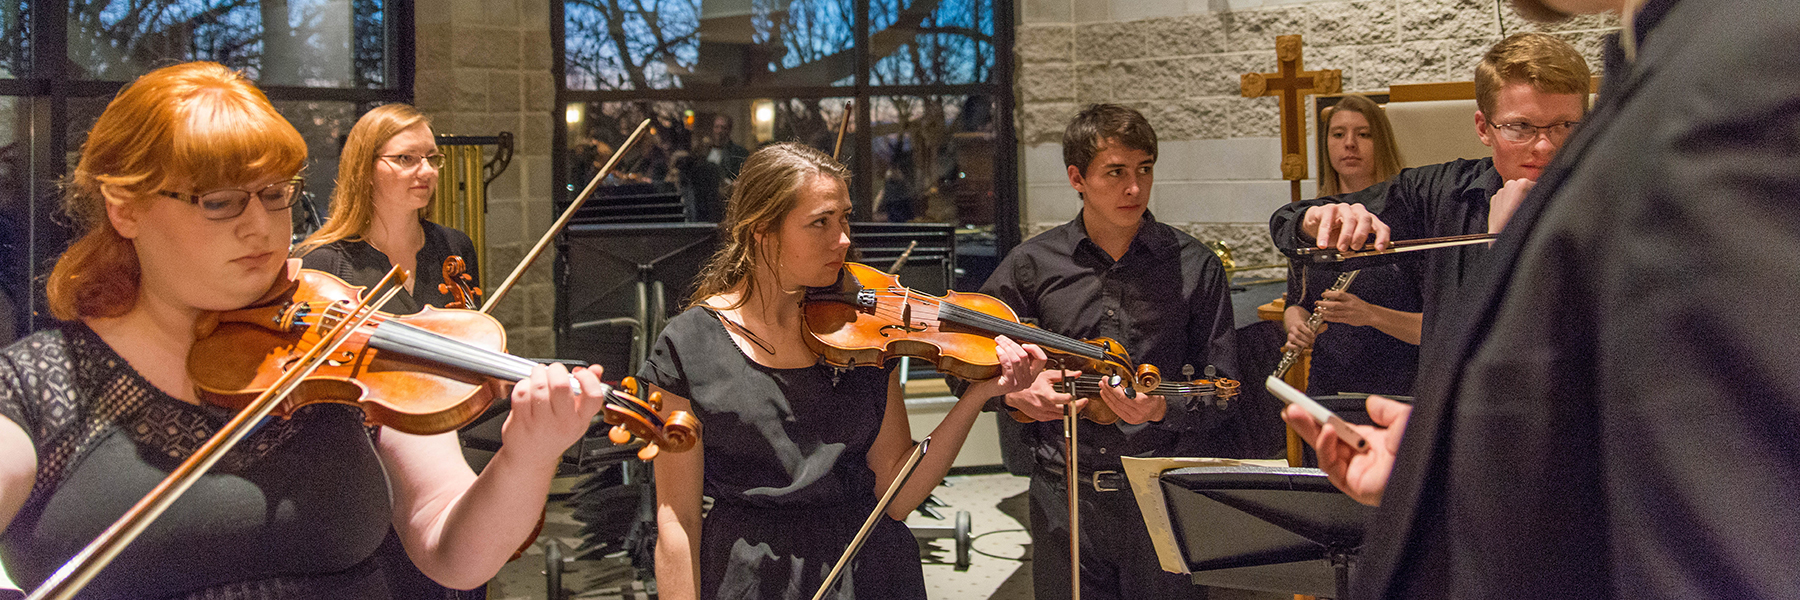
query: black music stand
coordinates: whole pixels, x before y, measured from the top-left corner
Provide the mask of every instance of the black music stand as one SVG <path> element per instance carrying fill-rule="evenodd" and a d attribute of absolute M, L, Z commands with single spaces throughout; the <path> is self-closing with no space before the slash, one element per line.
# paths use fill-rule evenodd
<path fill-rule="evenodd" d="M 1320 470 L 1263 466 L 1211 459 L 1128 459 L 1126 467 L 1164 570 L 1189 574 L 1197 585 L 1343 598 L 1347 592 L 1350 570 L 1362 542 L 1363 524 L 1370 510 L 1334 488 Z"/>
<path fill-rule="evenodd" d="M 602 364 L 611 377 L 634 375 L 668 319 L 683 310 L 695 278 L 717 247 L 715 223 L 648 223 L 632 224 L 570 225 L 560 239 L 555 276 L 556 299 L 555 330 L 557 355 Z"/>

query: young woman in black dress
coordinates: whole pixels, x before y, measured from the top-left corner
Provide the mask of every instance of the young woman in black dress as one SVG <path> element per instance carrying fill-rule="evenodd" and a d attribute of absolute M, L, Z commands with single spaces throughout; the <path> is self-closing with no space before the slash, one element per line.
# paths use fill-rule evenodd
<path fill-rule="evenodd" d="M 49 307 L 64 323 L 0 349 L 0 559 L 19 584 L 33 589 L 134 504 L 233 415 L 201 402 L 186 365 L 197 324 L 206 314 L 249 306 L 294 270 L 288 254 L 292 215 L 306 143 L 246 77 L 215 63 L 188 63 L 154 70 L 124 88 L 94 124 L 68 183 L 67 206 L 83 234 L 59 259 L 48 283 Z M 597 370 L 568 370 L 541 366 L 515 387 L 502 450 L 478 477 L 464 460 L 454 434 L 423 436 L 366 427 L 361 411 L 342 404 L 301 407 L 290 419 L 272 419 L 230 452 L 82 591 L 83 599 L 388 599 L 429 597 L 434 590 L 407 588 L 376 548 L 395 529 L 411 561 L 442 586 L 471 589 L 491 579 L 536 526 L 560 454 L 583 435 L 602 406 Z"/>
<path fill-rule="evenodd" d="M 297 246 L 296 255 L 302 257 L 307 268 L 328 272 L 356 286 L 371 287 L 394 265 L 411 272 L 405 292 L 396 296 L 385 309 L 390 313 L 413 314 L 425 306 L 443 307 L 455 298 L 439 290 L 446 257 L 461 256 L 472 282 L 480 282 L 476 249 L 465 233 L 424 220 L 422 212 L 431 204 L 443 163 L 428 118 L 411 106 L 397 103 L 378 106 L 361 117 L 348 135 L 339 162 L 337 184 L 332 196 L 330 215 L 324 226 Z"/>
<path fill-rule="evenodd" d="M 667 410 L 689 410 L 706 422 L 702 451 L 662 455 L 656 462 L 659 532 L 655 566 L 662 599 L 811 598 L 904 462 L 912 442 L 897 374 L 889 366 L 839 370 L 824 364 L 805 344 L 800 301 L 806 288 L 833 285 L 849 248 L 847 170 L 825 154 L 801 144 L 778 144 L 757 151 L 745 162 L 730 199 L 721 248 L 701 276 L 690 309 L 668 322 L 638 377 L 663 391 Z M 1043 350 L 999 337 L 1000 377 L 974 384 L 933 432 L 930 450 L 901 489 L 854 562 L 833 587 L 829 598 L 925 598 L 924 583 L 916 542 L 901 521 L 940 483 L 986 399 L 1029 386 L 1045 365 Z M 702 518 L 702 495 L 713 498 L 712 510 Z"/>
<path fill-rule="evenodd" d="M 1284 327 L 1289 337 L 1283 350 L 1313 347 L 1307 390 L 1316 395 L 1350 392 L 1409 395 L 1417 367 L 1422 321 L 1421 273 L 1416 262 L 1363 269 L 1348 290 L 1327 292 L 1339 273 L 1320 269 L 1290 269 Z M 1403 162 L 1392 128 L 1381 107 L 1365 96 L 1350 94 L 1325 111 L 1327 126 L 1319 147 L 1319 197 L 1350 194 L 1373 205 L 1383 202 L 1382 191 L 1399 171 Z M 1317 334 L 1305 325 L 1315 310 L 1323 312 L 1325 324 Z"/>

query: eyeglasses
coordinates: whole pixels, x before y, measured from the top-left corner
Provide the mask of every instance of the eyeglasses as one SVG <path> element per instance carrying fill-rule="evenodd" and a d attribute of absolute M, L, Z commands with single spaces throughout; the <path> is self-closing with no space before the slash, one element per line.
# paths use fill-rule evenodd
<path fill-rule="evenodd" d="M 395 167 L 402 170 L 409 170 L 415 168 L 422 162 L 430 164 L 433 169 L 440 169 L 444 166 L 445 156 L 439 152 L 427 155 L 408 154 L 378 155 L 382 158 L 387 160 Z"/>
<path fill-rule="evenodd" d="M 179 200 L 183 200 L 200 208 L 207 219 L 214 220 L 227 220 L 235 218 L 242 214 L 253 197 L 257 198 L 267 211 L 276 212 L 288 209 L 295 205 L 302 193 L 305 185 L 303 178 L 297 176 L 291 179 L 276 182 L 253 192 L 242 189 L 220 189 L 201 194 L 179 193 L 159 190 L 158 194 Z"/>
<path fill-rule="evenodd" d="M 1488 125 L 1496 130 L 1500 138 L 1510 143 L 1524 143 L 1534 141 L 1541 132 L 1552 142 L 1558 142 L 1566 138 L 1579 121 L 1568 121 L 1542 126 L 1538 126 L 1523 122 L 1503 124 L 1498 124 L 1488 121 Z"/>

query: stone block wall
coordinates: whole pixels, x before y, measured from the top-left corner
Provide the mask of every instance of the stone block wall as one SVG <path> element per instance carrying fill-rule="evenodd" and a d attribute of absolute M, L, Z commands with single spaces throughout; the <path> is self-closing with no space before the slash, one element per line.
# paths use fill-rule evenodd
<path fill-rule="evenodd" d="M 515 153 L 509 168 L 489 185 L 485 248 L 480 248 L 490 272 L 483 273 L 489 292 L 503 281 L 555 219 L 551 190 L 551 140 L 554 111 L 554 83 L 552 79 L 549 4 L 540 0 L 419 0 L 415 6 L 417 56 L 414 98 L 419 108 L 433 119 L 435 133 L 490 137 L 506 130 L 514 135 Z M 555 355 L 552 328 L 554 297 L 551 275 L 555 248 L 542 254 L 493 312 L 507 329 L 509 350 L 521 356 L 546 357 Z"/>
<path fill-rule="evenodd" d="M 1158 131 L 1160 153 L 1150 207 L 1161 221 L 1172 223 L 1205 241 L 1226 240 L 1241 265 L 1278 262 L 1267 235 L 1267 216 L 1289 199 L 1288 183 L 1280 179 L 1277 103 L 1274 98 L 1245 99 L 1238 93 L 1241 73 L 1274 71 L 1276 35 L 1303 34 L 1305 69 L 1341 69 L 1345 91 L 1384 91 L 1390 84 L 1470 81 L 1476 63 L 1489 46 L 1511 33 L 1534 30 L 1552 32 L 1582 50 L 1598 73 L 1601 35 L 1618 29 L 1616 17 L 1591 17 L 1551 26 L 1529 23 L 1515 14 L 1507 0 L 1020 0 L 1016 50 L 1018 110 L 1023 179 L 1021 213 L 1027 237 L 1073 218 L 1080 202 L 1068 184 L 1060 147 L 1061 130 L 1082 105 L 1098 102 L 1120 103 L 1142 111 Z M 1311 196 L 1317 186 L 1303 182 L 1302 195 Z"/>

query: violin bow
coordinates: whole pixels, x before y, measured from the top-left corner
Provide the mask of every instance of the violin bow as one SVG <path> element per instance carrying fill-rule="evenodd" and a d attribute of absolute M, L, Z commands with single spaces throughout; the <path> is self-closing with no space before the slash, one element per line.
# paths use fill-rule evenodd
<path fill-rule="evenodd" d="M 1485 233 L 1477 234 L 1417 239 L 1391 242 L 1389 249 L 1379 250 L 1340 251 L 1335 248 L 1302 248 L 1295 251 L 1296 258 L 1309 264 L 1321 266 L 1336 266 L 1355 259 L 1359 269 L 1398 261 L 1400 256 L 1412 252 L 1470 245 L 1491 242 L 1499 234 Z"/>
<path fill-rule="evenodd" d="M 904 484 L 911 476 L 922 457 L 927 451 L 931 440 L 928 436 L 915 445 L 907 460 L 876 506 L 832 569 L 823 581 L 812 600 L 821 600 L 840 575 L 843 569 L 847 567 L 865 542 L 868 535 Z"/>
<path fill-rule="evenodd" d="M 334 354 L 343 343 L 401 289 L 407 274 L 394 266 L 366 298 L 351 311 L 351 315 L 326 332 L 322 338 L 249 405 L 239 412 L 191 455 L 183 461 L 148 494 L 54 573 L 28 596 L 26 600 L 66 600 L 72 598 L 226 454 L 259 426 L 303 380 Z"/>
<path fill-rule="evenodd" d="M 919 242 L 915 239 L 910 242 L 906 249 L 902 252 L 885 272 L 890 275 L 895 275 L 906 264 Z"/>
<path fill-rule="evenodd" d="M 1071 401 L 1064 404 L 1063 421 L 1065 441 L 1065 462 L 1064 473 L 1068 507 L 1070 588 L 1071 600 L 1080 600 L 1080 576 L 1079 480 L 1079 468 L 1077 444 L 1080 411 L 1071 397 Z"/>
<path fill-rule="evenodd" d="M 526 270 L 532 265 L 558 233 L 562 231 L 580 208 L 598 188 L 603 179 L 608 175 L 626 153 L 640 138 L 651 123 L 651 119 L 644 119 L 622 145 L 616 150 L 603 167 L 590 181 L 584 189 L 540 239 L 503 282 L 500 286 L 490 292 L 479 312 L 489 313 L 517 282 Z"/>
<path fill-rule="evenodd" d="M 836 138 L 832 155 L 833 160 L 837 160 L 840 155 L 840 153 L 845 134 L 850 124 L 850 118 L 854 111 L 852 109 L 854 105 L 854 101 L 846 101 L 843 115 L 840 120 L 840 126 Z"/>

